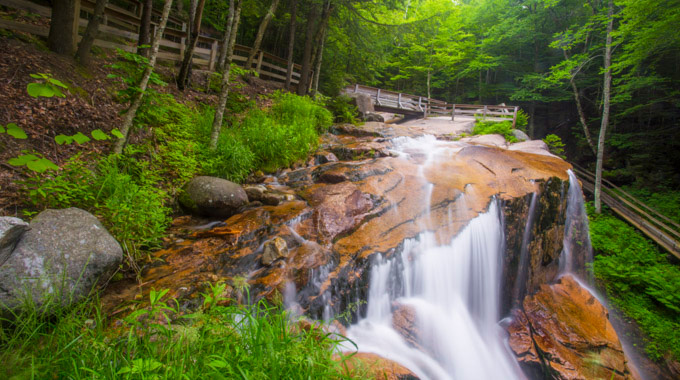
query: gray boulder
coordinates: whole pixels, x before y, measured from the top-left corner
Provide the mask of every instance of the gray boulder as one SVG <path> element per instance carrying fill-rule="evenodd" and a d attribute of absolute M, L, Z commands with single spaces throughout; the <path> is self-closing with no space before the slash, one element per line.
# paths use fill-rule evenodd
<path fill-rule="evenodd" d="M 13 310 L 21 308 L 28 299 L 32 299 L 37 307 L 42 307 L 48 299 L 56 301 L 43 311 L 50 313 L 54 306 L 67 306 L 86 297 L 100 280 L 107 281 L 123 260 L 123 251 L 118 243 L 92 214 L 77 208 L 69 208 L 60 210 L 46 210 L 37 215 L 29 225 L 30 229 L 24 233 L 9 257 L 0 268 L 0 305 Z"/>
<path fill-rule="evenodd" d="M 362 119 L 366 117 L 367 114 L 371 113 L 375 113 L 375 110 L 373 102 L 370 96 L 366 94 L 360 93 L 347 94 L 353 99 L 352 103 L 356 106 L 360 116 Z"/>
<path fill-rule="evenodd" d="M 379 114 L 370 112 L 369 112 L 365 114 L 363 118 L 365 122 L 384 122 L 385 120 L 383 116 Z"/>
<path fill-rule="evenodd" d="M 242 187 L 235 183 L 220 178 L 204 176 L 200 176 L 194 178 L 188 183 L 179 199 L 180 203 L 191 212 L 199 215 L 219 217 L 227 218 L 237 213 L 240 208 L 249 202 L 248 196 Z"/>
<path fill-rule="evenodd" d="M 18 218 L 12 217 L 0 217 L 0 267 L 7 260 L 14 249 L 21 235 L 28 230 L 29 224 Z"/>
<path fill-rule="evenodd" d="M 530 140 L 529 136 L 524 132 L 520 130 L 516 129 L 513 129 L 512 132 L 513 135 L 519 142 L 526 141 Z"/>

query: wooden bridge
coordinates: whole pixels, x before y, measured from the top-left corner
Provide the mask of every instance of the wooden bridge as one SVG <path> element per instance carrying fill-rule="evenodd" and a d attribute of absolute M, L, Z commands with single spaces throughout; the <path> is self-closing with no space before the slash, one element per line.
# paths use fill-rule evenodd
<path fill-rule="evenodd" d="M 601 198 L 602 202 L 608 206 L 618 215 L 677 258 L 680 259 L 680 225 L 674 221 L 650 207 L 606 179 L 602 179 L 602 187 Z M 574 166 L 574 172 L 582 183 L 584 190 L 594 194 L 595 175 L 575 164 L 571 164 Z"/>
<path fill-rule="evenodd" d="M 357 84 L 353 84 L 344 88 L 343 93 L 348 95 L 359 93 L 367 95 L 372 99 L 376 111 L 400 114 L 410 117 L 450 116 L 452 121 L 458 118 L 466 118 L 471 120 L 512 121 L 513 129 L 516 123 L 518 106 L 453 104 L 440 100 L 414 95 L 386 90 Z"/>

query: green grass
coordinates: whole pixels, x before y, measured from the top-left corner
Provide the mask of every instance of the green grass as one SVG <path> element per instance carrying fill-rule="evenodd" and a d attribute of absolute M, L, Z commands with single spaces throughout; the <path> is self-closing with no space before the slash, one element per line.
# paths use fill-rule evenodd
<path fill-rule="evenodd" d="M 659 361 L 668 353 L 676 360 L 680 360 L 680 268 L 669 262 L 666 254 L 650 241 L 645 238 L 632 227 L 606 212 L 598 216 L 589 205 L 590 228 L 592 244 L 597 253 L 593 266 L 595 277 L 603 283 L 606 288 L 609 299 L 629 317 L 636 320 L 642 330 L 648 337 L 646 349 L 651 358 Z"/>
<path fill-rule="evenodd" d="M 149 307 L 137 310 L 120 321 L 113 323 L 103 314 L 96 300 L 49 317 L 30 310 L 14 317 L 3 319 L 0 328 L 0 373 L 4 379 L 41 379 L 46 378 L 93 379 L 324 379 L 344 378 L 340 363 L 333 358 L 335 348 L 344 338 L 326 333 L 320 328 L 300 329 L 280 307 L 269 305 L 263 301 L 251 306 L 238 305 L 220 306 L 219 294 L 225 290 L 225 285 L 212 285 L 205 295 L 203 307 L 197 312 L 182 314 L 176 300 L 163 300 L 166 291 L 151 291 Z"/>
<path fill-rule="evenodd" d="M 512 122 L 508 121 L 501 122 L 485 121 L 477 121 L 474 126 L 472 130 L 472 135 L 477 135 L 498 134 L 503 135 L 506 141 L 513 143 L 518 141 L 516 137 L 512 133 Z"/>

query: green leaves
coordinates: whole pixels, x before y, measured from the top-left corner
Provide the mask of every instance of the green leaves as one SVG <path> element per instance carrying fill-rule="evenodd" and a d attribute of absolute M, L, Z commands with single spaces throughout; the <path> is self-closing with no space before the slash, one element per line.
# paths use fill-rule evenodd
<path fill-rule="evenodd" d="M 31 77 L 42 81 L 38 82 L 30 83 L 27 86 L 27 91 L 30 96 L 35 97 L 51 97 L 55 96 L 60 97 L 66 97 L 60 89 L 67 89 L 68 87 L 60 81 L 51 77 L 51 74 L 38 73 L 40 74 L 30 74 Z"/>
<path fill-rule="evenodd" d="M 23 130 L 23 129 L 19 127 L 15 124 L 13 123 L 9 123 L 6 128 L 0 125 L 0 133 L 5 133 L 17 139 L 27 139 L 27 135 Z"/>
<path fill-rule="evenodd" d="M 26 166 L 30 170 L 35 172 L 42 173 L 48 170 L 57 170 L 60 168 L 58 166 L 48 159 L 44 157 L 40 157 L 34 154 L 26 153 L 17 157 L 9 159 L 8 163 L 13 166 Z"/>
<path fill-rule="evenodd" d="M 81 132 L 79 132 L 76 134 L 71 136 L 62 134 L 55 136 L 55 142 L 60 145 L 67 145 L 75 142 L 79 144 L 83 144 L 92 140 L 87 136 Z M 103 131 L 99 129 L 96 129 L 91 132 L 92 138 L 98 141 L 108 140 L 112 138 Z M 122 133 L 115 127 L 111 132 L 112 135 L 118 138 L 123 138 Z"/>

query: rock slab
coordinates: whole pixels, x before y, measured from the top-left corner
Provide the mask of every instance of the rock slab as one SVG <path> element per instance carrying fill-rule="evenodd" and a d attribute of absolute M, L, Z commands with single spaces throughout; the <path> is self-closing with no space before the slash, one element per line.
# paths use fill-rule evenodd
<path fill-rule="evenodd" d="M 248 196 L 242 187 L 237 184 L 230 181 L 219 178 L 206 176 L 199 176 L 194 178 L 188 183 L 179 199 L 180 203 L 192 213 L 205 216 L 224 217 L 229 217 L 237 213 L 241 207 L 248 203 Z"/>
<path fill-rule="evenodd" d="M 0 217 L 0 267 L 9 258 L 17 243 L 22 234 L 29 229 L 29 224 L 18 218 L 12 217 Z"/>
<path fill-rule="evenodd" d="M 626 358 L 617 335 L 608 317 L 608 311 L 588 290 L 583 288 L 572 276 L 566 275 L 553 285 L 542 284 L 538 293 L 525 297 L 522 310 L 517 309 L 513 311 L 513 321 L 508 327 L 509 343 L 519 362 L 529 377 L 536 378 L 575 379 L 629 379 L 634 378 L 628 370 Z"/>
<path fill-rule="evenodd" d="M 123 252 L 118 243 L 92 214 L 77 208 L 69 208 L 60 210 L 46 210 L 37 215 L 29 225 L 30 229 L 24 233 L 8 259 L 0 268 L 0 302 L 5 308 L 14 309 L 21 308 L 27 297 L 31 297 L 37 307 L 41 307 L 51 298 L 56 301 L 51 307 L 56 305 L 67 306 L 86 297 L 99 280 L 106 280 L 122 262 Z"/>

